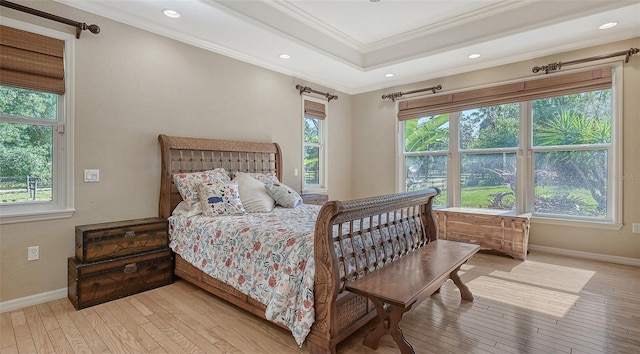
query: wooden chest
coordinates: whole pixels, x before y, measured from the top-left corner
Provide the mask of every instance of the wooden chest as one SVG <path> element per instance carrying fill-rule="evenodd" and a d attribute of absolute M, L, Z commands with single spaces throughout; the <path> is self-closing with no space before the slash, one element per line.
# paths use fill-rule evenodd
<path fill-rule="evenodd" d="M 173 279 L 173 265 L 174 259 L 173 252 L 168 248 L 135 255 L 91 263 L 81 263 L 74 257 L 68 258 L 68 297 L 76 309 L 80 309 L 172 283 Z"/>
<path fill-rule="evenodd" d="M 518 259 L 525 260 L 527 255 L 531 213 L 517 215 L 514 211 L 467 208 L 454 208 L 434 209 L 434 213 L 438 227 L 437 239 L 441 239 L 471 243 L 480 245 L 484 249 L 489 249 L 499 251 Z"/>
<path fill-rule="evenodd" d="M 146 218 L 132 220 L 77 226 L 75 230 L 75 254 L 78 261 L 84 263 L 88 263 L 161 249 L 168 248 L 168 225 L 166 219 L 158 218 Z"/>
<path fill-rule="evenodd" d="M 322 205 L 328 201 L 328 196 L 325 194 L 302 194 L 301 196 L 305 204 L 311 204 Z"/>

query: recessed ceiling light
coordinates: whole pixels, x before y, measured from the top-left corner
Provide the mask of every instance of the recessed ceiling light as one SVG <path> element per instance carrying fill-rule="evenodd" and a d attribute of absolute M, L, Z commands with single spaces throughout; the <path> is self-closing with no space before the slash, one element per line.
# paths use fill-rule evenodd
<path fill-rule="evenodd" d="M 279 58 L 284 59 L 290 59 L 291 57 L 290 55 L 286 54 L 281 54 L 280 53 Z"/>
<path fill-rule="evenodd" d="M 392 73 L 388 73 L 384 75 L 385 77 L 390 78 L 395 76 L 396 75 Z"/>
<path fill-rule="evenodd" d="M 180 13 L 175 10 L 169 9 L 163 9 L 162 12 L 165 16 L 172 18 L 178 18 L 180 17 Z"/>
<path fill-rule="evenodd" d="M 375 3 L 381 1 L 379 0 L 368 0 L 371 2 Z"/>
<path fill-rule="evenodd" d="M 479 58 L 481 55 L 477 53 L 475 53 L 470 55 L 469 54 L 468 58 L 473 59 Z"/>
<path fill-rule="evenodd" d="M 608 29 L 614 27 L 619 23 L 617 22 L 610 22 L 603 24 L 598 27 L 600 29 Z"/>

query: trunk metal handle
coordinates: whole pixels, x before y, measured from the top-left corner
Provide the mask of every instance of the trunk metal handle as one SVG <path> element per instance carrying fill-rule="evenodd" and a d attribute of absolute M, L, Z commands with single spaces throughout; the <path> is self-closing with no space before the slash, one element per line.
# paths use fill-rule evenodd
<path fill-rule="evenodd" d="M 136 231 L 128 231 L 124 233 L 124 237 L 134 237 L 136 235 L 135 232 Z"/>
<path fill-rule="evenodd" d="M 127 274 L 131 274 L 136 272 L 137 270 L 137 265 L 136 263 L 133 263 L 125 265 L 124 269 L 124 273 Z"/>

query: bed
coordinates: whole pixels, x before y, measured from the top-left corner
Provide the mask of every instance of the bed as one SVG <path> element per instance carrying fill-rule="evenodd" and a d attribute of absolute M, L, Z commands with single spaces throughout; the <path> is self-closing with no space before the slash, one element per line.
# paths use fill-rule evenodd
<path fill-rule="evenodd" d="M 159 139 L 161 150 L 161 167 L 159 216 L 170 221 L 170 240 L 176 253 L 175 275 L 225 300 L 291 331 L 298 344 L 305 342 L 310 353 L 336 353 L 336 345 L 376 316 L 375 308 L 366 298 L 346 291 L 345 284 L 363 276 L 436 239 L 436 226 L 432 213 L 432 199 L 440 193 L 436 188 L 348 201 L 329 201 L 322 206 L 302 205 L 291 208 L 277 207 L 269 213 L 248 213 L 236 216 L 214 216 L 206 220 L 201 215 L 176 217 L 173 211 L 185 204 L 172 177 L 177 174 L 190 174 L 222 169 L 232 178 L 246 174 L 272 176 L 282 182 L 282 156 L 278 143 L 252 142 L 160 135 Z M 177 242 L 178 230 L 184 229 L 198 223 L 195 236 Z M 274 268 L 288 269 L 285 285 L 268 274 Z M 215 228 L 234 234 L 228 237 L 235 244 L 213 247 L 226 236 Z M 220 262 L 246 272 L 240 275 L 228 272 Z M 280 246 L 260 256 L 257 251 L 271 244 Z M 296 253 L 275 256 L 279 249 L 296 248 Z M 273 258 L 285 257 L 291 266 L 281 263 L 275 268 Z M 270 298 L 278 298 L 286 304 L 275 305 L 265 299 L 265 294 Z M 289 220 L 288 224 L 268 228 L 277 219 Z M 241 258 L 231 259 L 234 253 L 243 254 Z M 299 269 L 301 274 L 292 274 L 291 268 Z M 217 225 L 224 220 L 232 224 Z M 262 271 L 251 273 L 257 266 Z M 257 264 L 249 262 L 249 258 L 257 260 Z M 254 286 L 247 286 L 249 278 Z M 299 286 L 299 291 L 290 289 Z M 291 298 L 282 295 L 292 294 Z"/>

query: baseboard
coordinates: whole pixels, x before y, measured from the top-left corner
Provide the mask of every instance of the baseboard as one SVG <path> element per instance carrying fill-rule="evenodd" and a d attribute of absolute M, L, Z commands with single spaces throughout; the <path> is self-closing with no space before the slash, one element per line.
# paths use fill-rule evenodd
<path fill-rule="evenodd" d="M 0 302 L 0 313 L 2 313 L 26 307 L 43 303 L 67 297 L 67 293 L 68 289 L 66 287 L 60 289 L 16 299 Z"/>
<path fill-rule="evenodd" d="M 593 253 L 571 250 L 549 247 L 544 246 L 540 246 L 529 244 L 529 251 L 537 251 L 554 254 L 599 261 L 633 266 L 640 267 L 640 259 L 608 255 Z"/>

